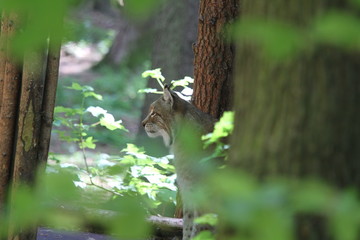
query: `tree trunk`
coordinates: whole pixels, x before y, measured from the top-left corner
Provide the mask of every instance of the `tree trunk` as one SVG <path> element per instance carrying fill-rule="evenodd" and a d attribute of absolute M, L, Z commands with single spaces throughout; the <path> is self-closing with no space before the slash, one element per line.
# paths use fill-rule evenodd
<path fill-rule="evenodd" d="M 275 63 L 268 59 L 262 58 L 256 48 L 245 45 L 240 45 L 237 52 L 235 108 L 236 112 L 230 159 L 230 165 L 252 174 L 260 179 L 277 176 L 283 176 L 293 178 L 315 177 L 340 188 L 353 186 L 356 190 L 360 188 L 360 124 L 360 114 L 359 110 L 360 98 L 360 84 L 359 80 L 360 72 L 360 57 L 358 53 L 345 52 L 338 48 L 318 45 L 312 50 L 284 62 Z M 303 1 L 290 5 L 289 1 L 284 0 L 270 1 L 262 1 L 242 0 L 242 12 L 243 16 L 271 18 L 301 26 L 310 21 L 323 12 L 337 7 L 345 10 L 343 1 Z M 319 230 L 315 228 L 321 220 L 312 217 L 307 219 L 311 222 L 307 226 L 307 233 L 297 232 L 297 239 L 326 239 L 325 227 Z M 232 236 L 230 232 L 222 233 L 220 239 L 228 239 Z M 296 229 L 301 229 L 305 221 L 299 219 Z"/>
<path fill-rule="evenodd" d="M 43 113 L 41 124 L 42 122 L 40 137 L 39 155 L 38 157 L 41 164 L 45 165 L 47 161 L 51 137 L 52 124 L 54 119 L 54 112 L 56 96 L 56 91 L 58 82 L 59 70 L 60 55 L 61 45 L 61 40 L 57 36 L 56 30 L 55 30 L 49 34 L 49 49 L 47 59 L 45 77 L 44 93 L 42 105 L 42 115 Z M 59 22 L 59 26 L 63 26 L 63 19 L 61 18 L 56 20 Z"/>
<path fill-rule="evenodd" d="M 210 114 L 216 118 L 220 118 L 224 111 L 230 110 L 232 105 L 233 87 L 233 64 L 235 51 L 233 46 L 226 37 L 226 25 L 234 21 L 238 14 L 238 0 L 225 0 L 221 1 L 213 0 L 209 1 L 201 0 L 200 5 L 197 42 L 194 46 L 195 57 L 194 64 L 194 85 L 193 104 L 203 111 Z"/>
<path fill-rule="evenodd" d="M 21 93 L 17 129 L 17 138 L 13 177 L 13 183 L 16 184 L 23 182 L 29 184 L 34 183 L 36 171 L 39 165 L 38 152 L 41 123 L 41 111 L 43 96 L 44 76 L 44 72 L 43 70 L 45 59 L 43 54 L 35 52 L 32 52 L 25 54 L 21 86 Z"/>
<path fill-rule="evenodd" d="M 11 43 L 11 37 L 19 34 L 18 30 L 20 15 L 13 13 L 2 13 L 2 20 L 0 45 L 1 49 L 0 72 L 0 131 L 2 135 L 0 139 L 0 216 L 6 211 L 6 215 L 12 220 L 19 216 L 12 216 L 13 210 L 9 207 L 5 208 L 20 185 L 26 185 L 30 187 L 35 183 L 36 174 L 41 164 L 46 162 L 54 107 L 58 68 L 60 43 L 59 28 L 50 33 L 50 46 L 49 53 L 46 48 L 27 49 L 21 65 L 19 59 L 14 59 Z M 28 240 L 36 240 L 36 227 L 24 229 L 17 233 L 17 222 L 10 222 L 9 235 L 7 239 Z M 60 24 L 63 12 L 57 8 L 58 14 L 52 19 L 54 23 Z M 47 36 L 46 31 L 42 40 L 43 46 L 46 46 Z M 46 56 L 50 56 L 47 63 Z M 25 19 L 23 14 L 20 19 Z M 31 13 L 27 13 L 30 19 Z M 44 71 L 47 65 L 48 70 Z"/>
<path fill-rule="evenodd" d="M 1 61 L 2 65 L 0 66 L 2 70 L 2 92 L 0 92 L 1 105 L 0 106 L 0 130 L 1 134 L 0 143 L 0 211 L 4 210 L 5 203 L 7 198 L 8 187 L 10 182 L 11 174 L 13 164 L 13 153 L 15 137 L 15 132 L 17 116 L 17 111 L 20 88 L 21 74 L 19 64 L 15 62 L 13 58 L 10 54 L 9 45 L 10 45 L 7 41 L 14 33 L 17 27 L 18 22 L 17 15 L 13 13 L 9 14 L 3 15 L 1 30 L 1 35 L 3 43 L 0 44 L 6 47 L 6 51 L 1 54 L 5 59 Z"/>

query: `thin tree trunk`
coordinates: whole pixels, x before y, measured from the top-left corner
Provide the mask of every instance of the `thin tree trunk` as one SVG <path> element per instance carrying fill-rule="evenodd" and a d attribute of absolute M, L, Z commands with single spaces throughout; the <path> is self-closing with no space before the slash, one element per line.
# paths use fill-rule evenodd
<path fill-rule="evenodd" d="M 6 200 L 13 162 L 12 162 L 16 123 L 18 101 L 20 89 L 21 75 L 21 71 L 17 62 L 11 57 L 10 52 L 9 42 L 7 42 L 7 50 L 3 68 L 4 68 L 2 91 L 0 94 L 1 99 L 0 126 L 0 131 L 1 135 L 0 142 L 0 211 L 4 210 L 4 205 Z M 15 32 L 18 22 L 18 17 L 15 13 L 10 13 L 7 18 L 3 18 L 1 36 L 2 40 L 10 38 Z"/>
<path fill-rule="evenodd" d="M 44 55 L 38 52 L 32 52 L 25 54 L 22 77 L 21 92 L 17 129 L 16 151 L 13 175 L 13 183 L 17 185 L 19 183 L 25 183 L 30 184 L 34 182 L 37 169 L 39 165 L 38 154 L 40 137 L 41 117 L 42 109 L 41 109 L 43 98 L 44 74 Z"/>
<path fill-rule="evenodd" d="M 234 21 L 237 16 L 239 11 L 238 0 L 224 0 L 220 1 L 216 0 L 200 0 L 200 6 L 197 43 L 194 46 L 195 57 L 194 64 L 194 85 L 193 104 L 203 111 L 212 115 L 217 118 L 221 117 L 224 111 L 230 110 L 232 105 L 233 85 L 232 77 L 234 56 L 235 52 L 234 48 L 226 37 L 226 25 Z"/>
<path fill-rule="evenodd" d="M 49 50 L 47 59 L 47 63 L 45 79 L 44 93 L 42 107 L 42 115 L 40 139 L 39 154 L 38 158 L 39 158 L 40 163 L 45 165 L 47 161 L 50 142 L 51 136 L 52 125 L 54 116 L 54 112 L 56 96 L 56 91 L 58 82 L 59 68 L 60 54 L 61 44 L 61 40 L 54 37 L 50 34 Z M 62 22 L 62 18 L 58 20 Z"/>
<path fill-rule="evenodd" d="M 6 20 L 5 11 L 3 11 L 1 16 L 1 20 L 0 39 L 0 111 L 1 113 L 2 101 L 2 97 L 4 82 L 6 58 L 6 39 L 5 35 L 7 26 L 5 26 L 6 24 Z"/>

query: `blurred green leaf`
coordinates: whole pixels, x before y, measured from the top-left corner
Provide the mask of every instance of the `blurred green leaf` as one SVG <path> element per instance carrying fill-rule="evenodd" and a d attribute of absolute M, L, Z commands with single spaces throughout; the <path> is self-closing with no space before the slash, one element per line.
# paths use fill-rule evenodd
<path fill-rule="evenodd" d="M 347 240 L 353 240 L 358 239 L 360 226 L 360 206 L 357 200 L 357 193 L 347 191 L 349 192 L 344 192 L 337 203 L 329 214 L 333 215 L 330 222 L 336 239 Z"/>
<path fill-rule="evenodd" d="M 25 51 L 38 51 L 41 49 L 46 47 L 49 34 L 51 35 L 53 40 L 60 43 L 63 36 L 62 20 L 64 16 L 74 1 L 70 0 L 54 0 L 50 1 L 44 0 L 34 0 L 30 2 L 25 0 L 2 0 L 0 3 L 0 8 L 5 13 L 17 13 L 18 19 L 13 22 L 17 28 L 22 30 L 16 32 L 16 33 L 12 38 L 10 42 L 10 47 L 16 56 L 22 56 Z"/>
<path fill-rule="evenodd" d="M 200 217 L 197 217 L 194 221 L 195 223 L 200 224 L 207 224 L 212 226 L 216 226 L 218 223 L 218 216 L 215 214 L 205 214 Z"/>
<path fill-rule="evenodd" d="M 145 88 L 147 89 L 142 89 L 138 90 L 138 93 L 150 93 L 161 94 L 164 92 L 160 91 L 156 90 L 158 89 L 150 88 Z"/>
<path fill-rule="evenodd" d="M 89 97 L 93 97 L 98 100 L 103 100 L 103 97 L 99 94 L 97 94 L 93 92 L 84 92 L 83 94 L 85 98 Z"/>
<path fill-rule="evenodd" d="M 294 207 L 297 211 L 310 213 L 316 211 L 321 211 L 321 212 L 325 211 L 328 206 L 329 201 L 332 194 L 331 189 L 324 185 L 314 181 L 304 181 L 301 185 L 297 187 L 295 192 L 291 196 L 292 202 L 293 200 Z"/>
<path fill-rule="evenodd" d="M 209 231 L 201 231 L 201 232 L 197 234 L 194 238 L 191 239 L 193 240 L 214 240 L 216 239 L 213 233 Z"/>
<path fill-rule="evenodd" d="M 65 116 L 69 116 L 80 115 L 84 113 L 85 112 L 81 109 L 77 108 L 69 108 L 61 106 L 56 106 L 54 110 L 55 115 L 57 113 L 64 113 L 67 115 Z"/>
<path fill-rule="evenodd" d="M 11 201 L 10 224 L 12 226 L 17 230 L 28 227 L 39 220 L 44 211 L 39 200 L 35 196 L 34 192 L 29 188 L 24 186 L 20 186 L 13 190 L 12 195 Z"/>
<path fill-rule="evenodd" d="M 85 148 L 94 149 L 96 148 L 96 143 L 95 145 L 93 137 L 87 137 L 83 142 L 79 143 L 79 145 L 81 149 Z"/>
<path fill-rule="evenodd" d="M 304 47 L 305 41 L 303 31 L 292 25 L 282 22 L 276 20 L 247 18 L 243 18 L 233 25 L 233 29 L 234 35 L 236 39 L 249 43 L 250 42 L 254 42 L 258 44 L 262 49 L 267 56 L 272 58 L 281 60 L 287 57 L 292 56 Z"/>
<path fill-rule="evenodd" d="M 79 91 L 83 91 L 84 87 L 79 84 L 80 83 L 73 82 L 71 86 L 66 88 Z"/>
<path fill-rule="evenodd" d="M 360 32 L 359 28 L 360 24 L 360 18 L 352 15 L 348 12 L 330 11 L 319 17 L 314 23 L 312 31 L 317 41 L 323 43 L 332 44 L 341 47 L 352 49 L 360 49 Z"/>
<path fill-rule="evenodd" d="M 132 1 L 134 0 L 130 0 L 128 1 L 124 1 L 124 10 L 126 14 L 136 20 L 137 20 L 141 21 L 146 19 L 157 11 L 158 11 L 161 6 L 162 3 L 167 1 L 163 0 L 140 0 Z"/>
<path fill-rule="evenodd" d="M 233 131 L 234 117 L 234 112 L 224 112 L 223 116 L 220 119 L 215 125 L 214 127 L 214 131 L 204 136 L 202 136 L 202 140 L 206 141 L 205 142 L 205 146 L 207 146 L 218 141 L 222 138 L 229 136 L 232 132 Z"/>

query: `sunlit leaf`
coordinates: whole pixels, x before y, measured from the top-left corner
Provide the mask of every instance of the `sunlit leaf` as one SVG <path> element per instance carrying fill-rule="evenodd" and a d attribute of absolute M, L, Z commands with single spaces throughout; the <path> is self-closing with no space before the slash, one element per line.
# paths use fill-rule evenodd
<path fill-rule="evenodd" d="M 149 77 L 156 79 L 161 88 L 164 88 L 163 81 L 164 83 L 165 79 L 161 72 L 161 69 L 160 68 L 156 68 L 158 69 L 150 70 L 146 71 L 142 73 L 142 77 L 144 78 Z"/>
<path fill-rule="evenodd" d="M 128 143 L 126 148 L 125 148 L 120 151 L 125 152 L 128 154 L 143 154 L 146 152 L 143 149 L 139 148 L 135 145 L 130 143 Z"/>
<path fill-rule="evenodd" d="M 205 140 L 205 146 L 209 145 L 216 142 L 221 138 L 229 136 L 233 130 L 234 114 L 234 112 L 224 112 L 224 113 L 220 120 L 215 124 L 214 131 L 202 137 L 202 140 Z"/>
<path fill-rule="evenodd" d="M 158 94 L 162 94 L 163 92 L 153 88 L 145 88 L 147 89 L 142 89 L 138 90 L 138 93 L 151 93 Z"/>
<path fill-rule="evenodd" d="M 115 121 L 115 119 L 112 114 L 106 113 L 100 119 L 100 125 L 101 125 L 112 131 L 117 129 L 122 130 L 126 130 L 125 127 L 121 124 L 122 122 L 121 120 Z"/>
<path fill-rule="evenodd" d="M 94 140 L 93 137 L 87 137 L 83 142 L 79 143 L 79 145 L 81 149 L 85 148 L 94 149 L 96 148 L 96 145 Z"/>
<path fill-rule="evenodd" d="M 184 77 L 184 79 L 176 80 L 172 80 L 171 83 L 172 88 L 174 88 L 178 86 L 185 87 L 189 85 L 190 83 L 194 83 L 194 79 L 190 77 L 186 77 L 188 76 Z"/>
<path fill-rule="evenodd" d="M 95 106 L 91 106 L 87 108 L 86 111 L 91 113 L 94 117 L 99 117 L 101 115 L 105 115 L 107 112 L 108 111 L 98 106 L 94 107 Z"/>
<path fill-rule="evenodd" d="M 158 68 L 153 70 L 148 70 L 142 73 L 142 77 L 145 78 L 149 77 L 161 80 L 163 82 L 165 79 L 161 72 L 161 70 L 162 69 Z"/>

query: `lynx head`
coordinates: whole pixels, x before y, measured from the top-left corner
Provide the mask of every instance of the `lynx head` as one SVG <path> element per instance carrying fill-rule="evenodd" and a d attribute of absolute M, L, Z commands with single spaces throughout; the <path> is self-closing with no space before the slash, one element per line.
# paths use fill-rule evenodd
<path fill-rule="evenodd" d="M 170 90 L 169 86 L 165 85 L 164 90 L 163 96 L 158 99 L 150 105 L 149 113 L 146 118 L 142 121 L 142 125 L 143 125 L 148 136 L 153 138 L 159 136 L 163 137 L 164 143 L 167 146 L 171 146 L 173 142 L 172 124 L 174 124 L 175 118 L 175 106 L 177 101 L 183 101 L 177 95 L 177 94 Z"/>

